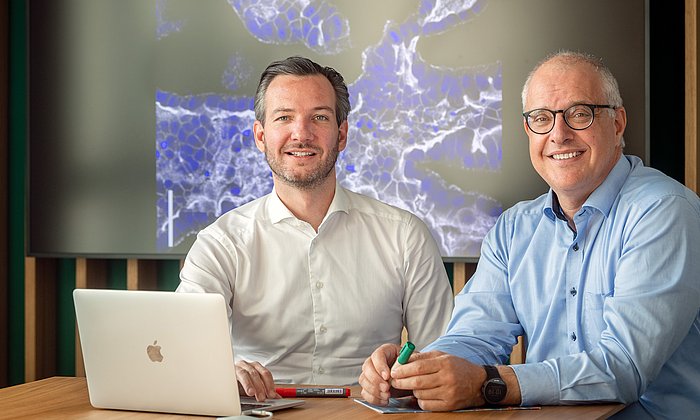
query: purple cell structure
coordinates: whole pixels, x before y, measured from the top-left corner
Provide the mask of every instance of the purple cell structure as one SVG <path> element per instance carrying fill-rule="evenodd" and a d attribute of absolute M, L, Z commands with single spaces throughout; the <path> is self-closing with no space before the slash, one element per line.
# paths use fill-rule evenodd
<path fill-rule="evenodd" d="M 443 68 L 426 63 L 415 49 L 421 37 L 437 34 L 476 19 L 487 2 L 480 1 L 423 0 L 413 15 L 399 23 L 387 21 L 381 39 L 361 52 L 362 72 L 349 86 L 352 107 L 347 149 L 338 157 L 338 179 L 343 186 L 413 212 L 425 221 L 437 241 L 444 256 L 477 256 L 483 238 L 503 209 L 498 201 L 480 192 L 463 190 L 447 181 L 428 164 L 433 159 L 455 168 L 467 168 L 472 172 L 493 173 L 500 170 L 502 161 L 502 68 L 499 62 L 464 68 Z M 157 246 L 164 250 L 176 246 L 225 212 L 272 191 L 272 179 L 264 157 L 254 145 L 251 130 L 254 121 L 252 97 L 206 93 L 190 95 L 159 91 L 156 95 Z M 350 22 L 335 9 L 332 3 L 320 1 L 276 1 L 228 0 L 250 34 L 263 44 L 300 44 L 319 54 L 336 54 L 350 44 Z M 248 78 L 254 77 L 243 57 L 234 54 L 222 76 L 223 87 L 233 91 Z"/>

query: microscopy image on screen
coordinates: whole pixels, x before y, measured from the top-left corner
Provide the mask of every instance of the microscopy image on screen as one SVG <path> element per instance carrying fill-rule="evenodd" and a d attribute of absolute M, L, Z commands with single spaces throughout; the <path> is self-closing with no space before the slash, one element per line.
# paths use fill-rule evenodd
<path fill-rule="evenodd" d="M 649 96 L 646 0 L 590 0 L 586 3 L 555 0 L 114 0 L 28 0 L 27 162 L 28 166 L 27 254 L 42 257 L 143 258 L 184 258 L 200 230 L 225 213 L 271 191 L 273 182 L 263 154 L 252 144 L 253 98 L 261 72 L 273 61 L 299 54 L 341 72 L 349 87 L 351 106 L 347 149 L 340 154 L 336 168 L 340 185 L 413 212 L 427 223 L 446 261 L 477 261 L 484 235 L 504 209 L 547 192 L 548 187 L 532 166 L 522 113 L 521 89 L 532 67 L 548 54 L 562 49 L 589 52 L 602 58 L 617 77 L 628 116 L 625 152 L 648 160 Z"/>
<path fill-rule="evenodd" d="M 425 0 L 402 3 L 411 10 L 377 16 L 371 21 L 379 23 L 374 40 L 363 36 L 364 15 L 370 11 L 341 8 L 332 1 L 295 0 L 261 1 L 228 0 L 220 19 L 210 25 L 230 26 L 238 38 L 228 40 L 230 48 L 219 48 L 222 42 L 205 43 L 201 28 L 178 0 L 159 0 L 156 4 L 157 31 L 154 36 L 164 55 L 177 55 L 177 43 L 201 43 L 203 57 L 217 57 L 220 68 L 205 72 L 219 75 L 204 88 L 194 82 L 179 90 L 170 83 L 157 84 L 155 95 L 156 137 L 157 248 L 163 252 L 193 238 L 196 233 L 223 213 L 272 191 L 271 172 L 253 140 L 253 93 L 261 71 L 270 61 L 300 54 L 337 69 L 346 77 L 351 99 L 348 144 L 336 165 L 339 182 L 345 187 L 411 211 L 426 222 L 445 257 L 476 257 L 482 240 L 504 207 L 497 199 L 479 191 L 466 189 L 443 175 L 439 167 L 448 167 L 465 177 L 487 177 L 502 170 L 502 63 L 498 61 L 460 67 L 447 67 L 426 62 L 416 47 L 422 38 L 443 35 L 460 26 L 476 21 L 488 3 L 484 1 Z M 350 75 L 343 69 L 356 62 L 359 70 Z M 265 62 L 254 55 L 256 50 L 272 57 Z"/>

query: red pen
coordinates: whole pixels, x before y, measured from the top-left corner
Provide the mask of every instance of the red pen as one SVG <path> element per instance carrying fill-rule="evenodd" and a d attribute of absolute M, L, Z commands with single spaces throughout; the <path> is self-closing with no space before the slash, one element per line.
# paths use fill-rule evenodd
<path fill-rule="evenodd" d="M 348 388 L 275 388 L 275 390 L 282 398 L 317 397 L 349 397 L 352 391 Z"/>

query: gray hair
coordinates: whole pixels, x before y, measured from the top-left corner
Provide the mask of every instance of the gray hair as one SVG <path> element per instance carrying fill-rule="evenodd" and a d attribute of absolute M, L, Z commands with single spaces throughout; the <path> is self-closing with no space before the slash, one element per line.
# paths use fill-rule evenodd
<path fill-rule="evenodd" d="M 603 64 L 602 59 L 590 54 L 567 50 L 563 50 L 547 56 L 534 67 L 529 74 L 523 86 L 521 97 L 523 110 L 525 113 L 526 100 L 529 93 L 530 84 L 534 74 L 545 64 L 551 61 L 555 60 L 559 61 L 568 66 L 585 63 L 593 67 L 599 76 L 603 87 L 603 93 L 608 104 L 617 108 L 623 106 L 623 103 L 619 88 L 618 82 L 608 67 Z M 622 147 L 626 146 L 623 137 L 621 143 Z M 609 112 L 614 113 L 615 111 L 610 108 Z"/>
<path fill-rule="evenodd" d="M 255 118 L 264 125 L 265 117 L 265 95 L 268 88 L 273 79 L 280 75 L 306 76 L 317 75 L 323 75 L 329 80 L 335 92 L 336 100 L 336 117 L 338 125 L 345 121 L 350 111 L 350 105 L 348 89 L 341 74 L 331 67 L 323 67 L 309 59 L 297 56 L 293 56 L 283 60 L 272 62 L 263 72 L 255 94 L 254 105 Z"/>

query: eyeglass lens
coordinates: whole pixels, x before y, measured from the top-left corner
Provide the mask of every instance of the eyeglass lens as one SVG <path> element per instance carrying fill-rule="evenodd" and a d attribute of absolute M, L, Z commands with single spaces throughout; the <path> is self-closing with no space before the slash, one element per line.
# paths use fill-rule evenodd
<path fill-rule="evenodd" d="M 594 109 L 588 105 L 582 104 L 578 104 L 570 107 L 565 110 L 553 111 L 546 109 L 537 109 L 532 111 L 527 114 L 527 124 L 533 132 L 540 134 L 548 133 L 554 126 L 556 113 L 562 113 L 566 124 L 571 128 L 577 130 L 582 130 L 587 128 L 592 124 L 594 117 Z"/>

